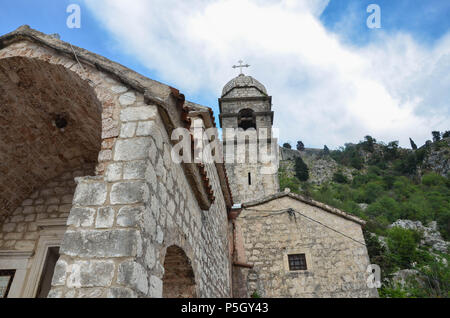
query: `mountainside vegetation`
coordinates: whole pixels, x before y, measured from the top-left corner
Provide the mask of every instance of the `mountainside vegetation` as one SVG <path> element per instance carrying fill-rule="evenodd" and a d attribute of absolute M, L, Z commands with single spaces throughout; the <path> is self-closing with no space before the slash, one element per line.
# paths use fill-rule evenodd
<path fill-rule="evenodd" d="M 396 140 L 385 144 L 367 135 L 359 144 L 347 144 L 337 150 L 329 150 L 326 145 L 318 157 L 338 163 L 338 169 L 334 171 L 332 179 L 319 184 L 308 182 L 308 175 L 311 171 L 301 159 L 307 155 L 300 150 L 300 157 L 295 159 L 294 174 L 282 165 L 279 172 L 280 184 L 281 189 L 289 188 L 292 192 L 304 195 L 364 219 L 367 223 L 364 230 L 367 246 L 372 263 L 380 265 L 382 272 L 383 284 L 379 292 L 381 297 L 450 297 L 450 278 L 448 250 L 436 249 L 423 243 L 425 234 L 419 230 L 391 226 L 398 220 L 406 220 L 419 221 L 425 225 L 433 221 L 444 241 L 450 241 L 450 183 L 448 167 L 450 154 L 449 133 L 432 132 L 433 140 L 419 148 L 411 138 L 411 149 L 402 149 Z M 398 282 L 399 273 L 409 273 L 407 278 Z M 351 175 L 342 172 L 351 168 Z"/>

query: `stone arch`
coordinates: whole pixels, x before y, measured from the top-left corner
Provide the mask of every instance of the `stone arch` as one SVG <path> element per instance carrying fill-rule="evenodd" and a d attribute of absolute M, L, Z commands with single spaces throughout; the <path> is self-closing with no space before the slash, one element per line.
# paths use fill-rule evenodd
<path fill-rule="evenodd" d="M 194 272 L 189 259 L 183 249 L 175 245 L 173 245 L 167 248 L 164 262 L 163 291 L 163 298 L 196 298 L 196 285 Z"/>
<path fill-rule="evenodd" d="M 72 71 L 61 65 L 53 64 L 34 58 L 15 56 L 0 59 L 0 132 L 4 137 L 0 143 L 1 156 L 0 169 L 4 177 L 0 185 L 0 210 L 7 213 L 13 211 L 17 206 L 40 186 L 64 172 L 88 164 L 96 164 L 101 147 L 102 121 L 102 106 L 90 84 Z"/>
<path fill-rule="evenodd" d="M 102 136 L 102 105 L 92 87 L 78 75 L 62 65 L 54 64 L 35 58 L 14 56 L 0 59 L 0 132 L 3 137 L 0 143 L 0 170 L 3 176 L 0 186 L 0 208 L 3 213 L 10 213 L 24 200 L 43 184 L 63 173 L 88 164 L 92 165 L 96 163 L 101 148 Z"/>

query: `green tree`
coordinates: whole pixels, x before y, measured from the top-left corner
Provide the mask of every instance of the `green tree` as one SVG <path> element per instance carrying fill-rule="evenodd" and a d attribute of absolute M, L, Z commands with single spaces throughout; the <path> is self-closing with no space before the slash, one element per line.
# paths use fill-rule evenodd
<path fill-rule="evenodd" d="M 374 217 L 382 215 L 391 223 L 397 220 L 400 214 L 400 207 L 397 201 L 387 196 L 382 196 L 368 207 L 367 212 L 370 216 Z"/>
<path fill-rule="evenodd" d="M 362 191 L 358 199 L 359 201 L 367 203 L 372 203 L 376 201 L 378 197 L 379 197 L 383 194 L 384 190 L 383 183 L 382 181 L 371 181 L 367 183 L 367 184 L 363 186 Z"/>
<path fill-rule="evenodd" d="M 399 172 L 403 174 L 411 175 L 415 173 L 417 168 L 417 161 L 416 154 L 414 153 L 410 153 L 405 157 L 401 158 L 397 163 L 396 161 L 395 169 Z"/>
<path fill-rule="evenodd" d="M 365 141 L 361 143 L 360 143 L 363 149 L 369 152 L 373 152 L 374 150 L 374 146 L 376 142 L 376 139 L 372 138 L 372 137 L 368 135 L 366 136 L 365 137 Z"/>
<path fill-rule="evenodd" d="M 432 134 L 433 138 L 433 142 L 437 142 L 441 140 L 441 133 L 438 131 L 433 131 Z"/>
<path fill-rule="evenodd" d="M 288 143 L 284 143 L 283 146 L 283 148 L 292 149 L 292 146 Z"/>
<path fill-rule="evenodd" d="M 397 141 L 391 141 L 393 142 L 389 142 L 387 146 L 385 148 L 385 159 L 388 160 L 393 160 L 397 158 L 398 156 L 398 152 L 399 142 Z"/>
<path fill-rule="evenodd" d="M 418 148 L 414 141 L 410 138 L 409 138 L 411 146 L 411 147 L 413 150 L 417 150 Z"/>
<path fill-rule="evenodd" d="M 297 178 L 301 181 L 307 181 L 309 178 L 309 170 L 307 166 L 301 157 L 296 157 L 295 161 L 295 165 L 294 170 L 295 168 L 295 174 Z"/>
<path fill-rule="evenodd" d="M 347 178 L 342 172 L 343 171 L 337 171 L 333 176 L 333 181 L 338 183 L 345 184 L 343 183 L 348 183 L 348 179 Z"/>

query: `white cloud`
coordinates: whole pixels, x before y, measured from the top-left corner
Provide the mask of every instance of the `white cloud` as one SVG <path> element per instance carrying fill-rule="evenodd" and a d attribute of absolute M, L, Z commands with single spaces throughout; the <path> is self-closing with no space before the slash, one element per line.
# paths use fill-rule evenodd
<path fill-rule="evenodd" d="M 241 58 L 253 66 L 247 72 L 265 84 L 273 98 L 275 114 L 275 125 L 280 128 L 281 141 L 303 140 L 307 146 L 321 147 L 325 144 L 335 147 L 350 141 L 358 141 L 367 133 L 383 141 L 400 140 L 402 145 L 409 145 L 408 136 L 421 144 L 430 138 L 431 129 L 449 130 L 450 71 L 450 36 L 444 38 L 432 48 L 422 46 L 405 34 L 384 35 L 374 44 L 361 48 L 342 43 L 337 35 L 326 30 L 318 18 L 329 0 L 287 0 L 281 1 L 259 0 L 185 0 L 135 0 L 131 2 L 116 0 L 85 0 L 86 4 L 120 44 L 121 48 L 136 58 L 150 69 L 157 71 L 161 80 L 177 87 L 187 96 L 208 96 L 214 104 L 223 86 L 236 74 L 230 66 Z"/>

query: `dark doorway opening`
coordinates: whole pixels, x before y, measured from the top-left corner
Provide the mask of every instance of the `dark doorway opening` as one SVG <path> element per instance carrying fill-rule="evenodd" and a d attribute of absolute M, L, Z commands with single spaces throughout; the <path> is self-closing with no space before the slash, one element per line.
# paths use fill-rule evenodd
<path fill-rule="evenodd" d="M 165 272 L 163 279 L 163 298 L 196 298 L 196 289 L 194 273 L 189 259 L 183 250 L 177 246 L 172 246 L 167 249 L 164 265 Z"/>
<path fill-rule="evenodd" d="M 36 298 L 47 298 L 51 288 L 51 284 L 56 264 L 59 258 L 59 247 L 50 247 L 47 252 L 43 270 L 42 272 L 40 281 L 37 293 Z"/>

